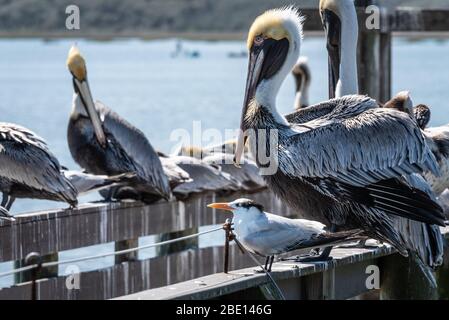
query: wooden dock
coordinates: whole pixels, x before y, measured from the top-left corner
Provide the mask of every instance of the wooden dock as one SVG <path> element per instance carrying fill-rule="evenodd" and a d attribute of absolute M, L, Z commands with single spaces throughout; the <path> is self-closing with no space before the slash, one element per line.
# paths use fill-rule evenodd
<path fill-rule="evenodd" d="M 274 263 L 271 274 L 287 299 L 348 299 L 367 294 L 380 299 L 426 299 L 449 298 L 441 295 L 449 288 L 449 279 L 446 275 L 449 269 L 447 257 L 445 267 L 436 273 L 439 280 L 439 289 L 431 289 L 415 265 L 411 267 L 406 258 L 400 257 L 390 245 L 382 245 L 375 249 L 339 248 L 332 250 L 333 261 L 319 263 L 299 263 L 284 261 Z M 216 299 L 276 299 L 275 290 L 270 286 L 270 282 L 265 274 L 255 272 L 255 267 L 231 271 L 227 274 L 219 273 L 164 287 L 116 298 L 120 300 L 155 300 L 172 299 L 193 300 Z M 373 273 L 373 266 L 379 270 L 380 288 L 374 289 L 369 286 L 374 284 L 368 279 Z M 447 240 L 449 237 L 449 226 L 443 230 Z M 449 248 L 446 248 L 446 256 L 449 255 Z"/>
<path fill-rule="evenodd" d="M 163 202 L 150 205 L 137 203 L 85 204 L 76 209 L 58 210 L 20 215 L 15 223 L 0 221 L 0 262 L 14 262 L 16 267 L 24 266 L 23 259 L 31 252 L 39 252 L 44 261 L 58 261 L 58 252 L 102 244 L 114 243 L 115 250 L 136 247 L 141 237 L 153 236 L 159 241 L 195 233 L 198 229 L 221 224 L 229 217 L 226 213 L 207 208 L 208 203 L 220 201 L 230 201 L 240 197 L 249 197 L 265 205 L 267 209 L 288 216 L 293 216 L 291 211 L 267 190 L 249 195 L 236 193 L 227 197 L 217 197 L 213 194 L 202 194 L 186 201 Z M 154 257 L 147 259 L 137 259 L 136 256 L 116 258 L 110 267 L 80 273 L 80 290 L 67 290 L 65 283 L 66 279 L 65 270 L 69 265 L 62 265 L 52 270 L 44 270 L 42 277 L 37 280 L 38 299 L 107 299 L 171 284 L 222 271 L 223 261 L 223 246 L 199 246 L 198 240 L 189 242 L 161 247 Z M 32 284 L 26 274 L 15 278 L 12 286 L 0 289 L 0 299 L 30 299 Z M 231 246 L 231 270 L 252 265 L 250 258 L 237 259 L 238 252 L 235 246 Z M 222 235 L 224 245 L 224 231 Z"/>

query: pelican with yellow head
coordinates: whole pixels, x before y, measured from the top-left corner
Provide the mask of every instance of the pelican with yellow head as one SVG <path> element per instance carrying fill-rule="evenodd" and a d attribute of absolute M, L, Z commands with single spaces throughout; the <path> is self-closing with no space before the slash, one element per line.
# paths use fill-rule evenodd
<path fill-rule="evenodd" d="M 171 195 L 168 179 L 164 173 L 158 155 L 142 132 L 109 108 L 100 102 L 94 102 L 88 82 L 86 62 L 79 49 L 74 45 L 69 52 L 67 60 L 67 66 L 72 76 L 74 92 L 73 97 L 73 105 L 68 127 L 68 142 L 70 151 L 75 161 L 89 173 L 97 175 L 114 175 L 126 173 L 131 173 L 136 176 L 128 182 L 132 192 L 126 192 L 126 197 L 133 193 L 132 198 L 146 202 L 152 202 L 162 197 L 168 199 Z M 109 194 L 108 198 L 120 198 L 120 188 L 116 188 Z"/>
<path fill-rule="evenodd" d="M 329 226 L 331 231 L 359 228 L 369 237 L 392 244 L 401 254 L 406 255 L 410 252 L 420 254 L 420 260 L 430 268 L 441 263 L 441 235 L 436 225 L 445 225 L 442 211 L 429 194 L 404 182 L 403 175 L 423 172 L 425 170 L 437 171 L 436 162 L 413 119 L 407 115 L 385 108 L 379 108 L 377 101 L 365 96 L 351 95 L 333 99 L 298 110 L 284 117 L 277 111 L 276 98 L 281 85 L 299 58 L 301 45 L 303 20 L 295 8 L 288 7 L 268 11 L 256 18 L 250 29 L 248 37 L 249 62 L 246 87 L 241 117 L 240 132 L 234 159 L 238 166 L 243 152 L 246 137 L 249 133 L 249 148 L 270 190 L 303 218 L 318 221 Z M 432 234 L 428 239 L 438 239 L 432 243 L 422 243 L 422 251 L 409 242 L 403 230 L 394 227 L 395 216 L 428 224 Z M 321 8 L 328 19 L 339 15 L 325 11 L 333 9 L 331 5 L 348 1 L 327 1 Z M 327 247 L 316 257 L 307 257 L 301 261 L 314 261 L 328 258 L 331 248 Z M 347 70 L 339 67 L 340 85 Z M 277 139 L 271 139 L 271 132 L 277 133 Z M 270 170 L 266 170 L 268 157 Z M 338 37 L 345 38 L 340 31 Z"/>
<path fill-rule="evenodd" d="M 279 114 L 275 107 L 275 100 L 278 92 L 282 84 L 286 77 L 292 70 L 299 57 L 301 43 L 303 34 L 302 29 L 303 19 L 294 7 L 287 7 L 283 8 L 270 10 L 257 17 L 250 28 L 247 40 L 247 47 L 249 51 L 249 60 L 246 86 L 241 118 L 240 133 L 237 143 L 235 157 L 235 162 L 238 166 L 244 151 L 244 146 L 246 143 L 246 137 L 243 132 L 248 129 L 247 122 L 249 114 L 254 113 L 256 106 L 253 101 L 257 100 L 257 105 L 260 105 L 267 109 L 271 116 L 280 123 L 287 125 L 287 122 L 283 116 Z"/>

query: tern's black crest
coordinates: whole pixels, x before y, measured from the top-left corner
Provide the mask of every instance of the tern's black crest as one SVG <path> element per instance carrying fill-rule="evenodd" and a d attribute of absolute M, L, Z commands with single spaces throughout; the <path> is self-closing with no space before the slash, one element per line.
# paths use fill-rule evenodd
<path fill-rule="evenodd" d="M 236 204 L 236 206 L 241 207 L 248 209 L 252 208 L 250 207 L 255 207 L 259 210 L 263 212 L 264 210 L 264 209 L 263 205 L 257 203 L 252 200 L 248 200 L 250 199 L 243 201 Z"/>

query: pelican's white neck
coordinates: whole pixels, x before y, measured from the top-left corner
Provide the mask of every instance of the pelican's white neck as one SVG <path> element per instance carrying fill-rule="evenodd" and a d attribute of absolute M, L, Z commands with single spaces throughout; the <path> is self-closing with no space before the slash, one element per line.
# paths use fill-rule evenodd
<path fill-rule="evenodd" d="M 280 88 L 287 76 L 291 71 L 299 57 L 300 51 L 300 40 L 294 41 L 290 41 L 289 50 L 284 63 L 277 73 L 270 78 L 262 81 L 257 88 L 255 96 L 255 99 L 258 104 L 268 109 L 271 113 L 276 121 L 281 124 L 288 125 L 287 121 L 278 111 L 276 107 L 276 99 Z"/>
<path fill-rule="evenodd" d="M 299 109 L 303 106 L 308 106 L 309 104 L 309 87 L 310 85 L 308 80 L 306 81 L 304 75 L 304 79 L 301 83 L 301 85 L 295 96 L 295 109 Z"/>
<path fill-rule="evenodd" d="M 355 8 L 352 4 L 351 6 L 346 7 L 344 15 L 340 17 L 341 25 L 341 38 L 340 77 L 336 87 L 335 97 L 340 97 L 346 95 L 359 93 L 357 70 L 357 53 L 358 31 L 358 23 Z"/>
<path fill-rule="evenodd" d="M 87 117 L 88 115 L 82 101 L 80 96 L 78 93 L 74 92 L 73 94 L 72 101 L 72 108 L 71 113 L 73 116 L 77 116 L 81 115 Z"/>

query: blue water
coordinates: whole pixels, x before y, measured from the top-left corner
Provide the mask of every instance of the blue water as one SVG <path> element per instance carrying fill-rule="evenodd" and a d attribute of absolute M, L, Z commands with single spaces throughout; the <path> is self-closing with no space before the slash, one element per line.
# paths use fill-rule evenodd
<path fill-rule="evenodd" d="M 102 101 L 144 131 L 155 147 L 168 153 L 177 143 L 169 139 L 172 130 L 182 128 L 192 132 L 193 121 L 201 121 L 202 129 L 214 128 L 220 131 L 237 128 L 243 96 L 247 63 L 245 58 L 228 58 L 227 53 L 245 51 L 244 41 L 209 42 L 197 41 L 183 41 L 183 49 L 188 50 L 198 50 L 201 55 L 198 59 L 170 57 L 176 46 L 176 40 L 145 41 L 132 39 L 103 42 L 82 40 L 76 41 L 87 60 L 89 78 L 94 98 Z M 50 42 L 36 39 L 18 40 L 0 40 L 0 101 L 1 121 L 14 122 L 28 127 L 46 139 L 50 147 L 62 164 L 72 168 L 77 168 L 70 155 L 66 140 L 66 128 L 71 105 L 72 89 L 71 77 L 66 68 L 65 61 L 68 50 L 74 41 L 64 40 Z M 393 93 L 405 89 L 411 91 L 415 102 L 431 104 L 433 113 L 432 124 L 439 125 L 449 121 L 446 103 L 449 99 L 449 61 L 449 41 L 428 40 L 416 42 L 410 42 L 403 39 L 395 39 L 393 51 Z M 313 76 L 310 95 L 312 103 L 324 100 L 327 95 L 327 61 L 324 41 L 320 38 L 308 38 L 303 43 L 302 54 L 308 56 Z M 17 200 L 13 208 L 14 213 L 41 209 L 66 207 L 66 204 L 35 200 Z M 279 109 L 284 112 L 291 110 L 294 93 L 293 79 L 289 77 L 282 88 L 278 100 Z M 96 199 L 96 195 L 80 199 L 84 201 Z"/>

